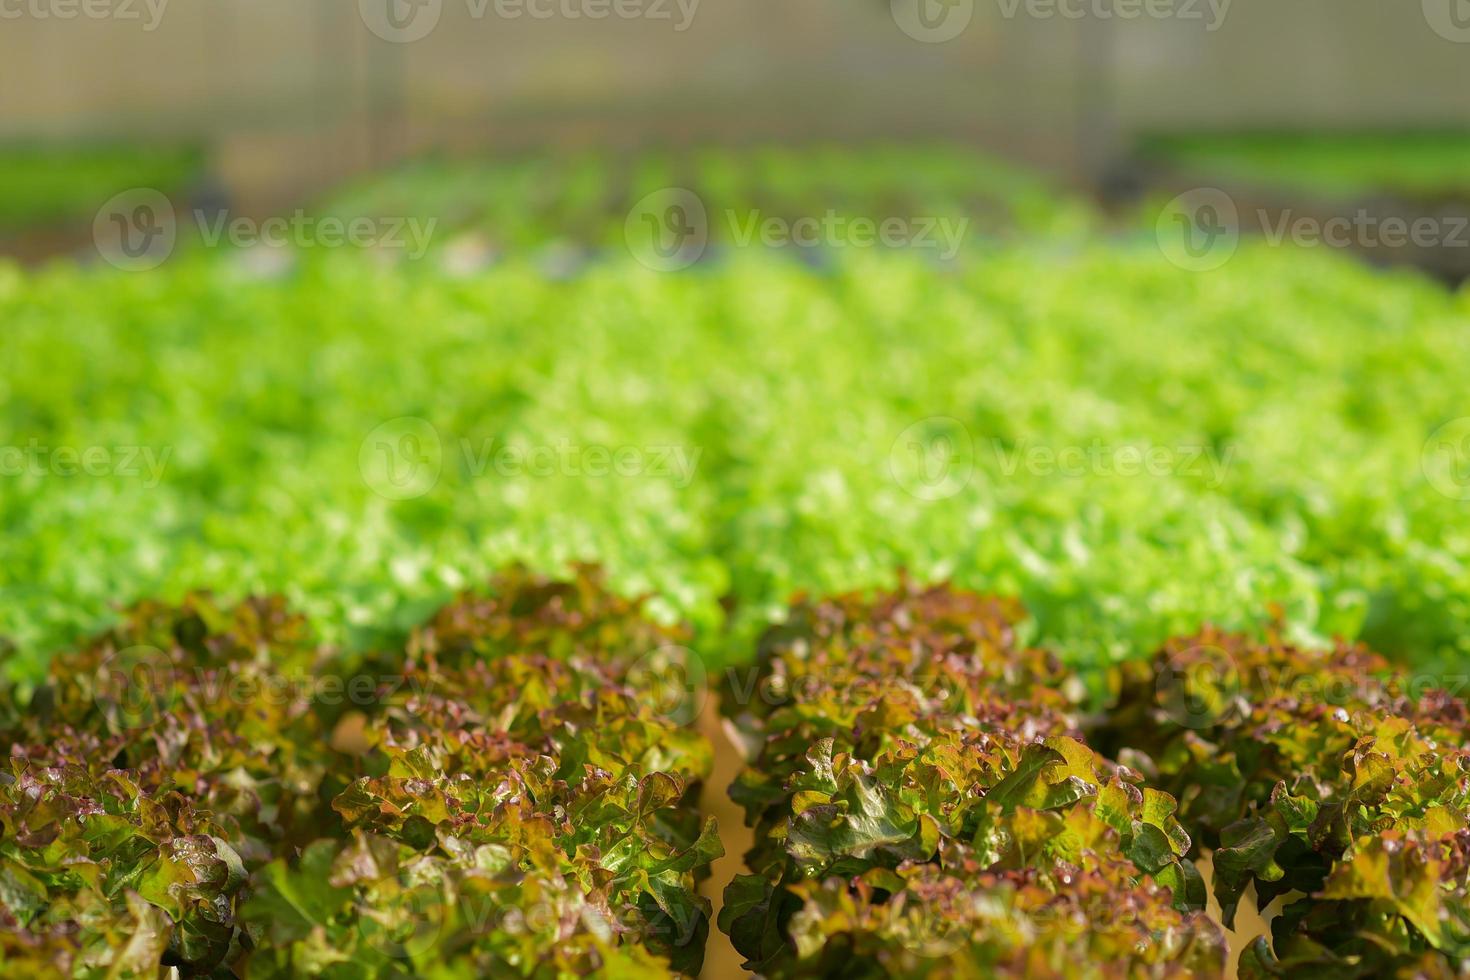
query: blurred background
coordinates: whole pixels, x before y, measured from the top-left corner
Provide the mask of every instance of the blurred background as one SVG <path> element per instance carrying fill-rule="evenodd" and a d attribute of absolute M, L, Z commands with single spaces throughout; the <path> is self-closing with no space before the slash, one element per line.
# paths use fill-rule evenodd
<path fill-rule="evenodd" d="M 14 172 L 0 192 L 8 200 L 0 244 L 17 255 L 54 250 L 66 219 L 90 216 L 103 200 L 42 200 L 44 178 L 61 179 L 54 163 L 24 182 L 39 153 L 91 154 L 94 173 L 112 158 L 114 175 L 180 181 L 244 214 L 276 213 L 355 176 L 429 153 L 458 156 L 549 148 L 618 152 L 649 146 L 961 141 L 1055 173 L 1088 193 L 1131 194 L 1159 177 L 1145 150 L 1157 137 L 1324 133 L 1353 137 L 1454 132 L 1470 125 L 1470 12 L 1463 0 L 897 0 L 54 0 L 5 0 L 0 6 L 0 144 Z M 72 179 L 56 198 L 103 190 Z M 150 159 L 115 160 L 128 148 L 153 154 Z"/>

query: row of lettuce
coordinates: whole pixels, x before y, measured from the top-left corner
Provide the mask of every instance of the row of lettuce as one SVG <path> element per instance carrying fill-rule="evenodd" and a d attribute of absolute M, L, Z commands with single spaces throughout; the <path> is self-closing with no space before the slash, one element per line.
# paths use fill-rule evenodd
<path fill-rule="evenodd" d="M 76 654 L 61 657 L 26 711 L 5 720 L 12 753 L 0 785 L 0 963 L 6 976 L 155 977 L 171 967 L 194 976 L 446 977 L 695 974 L 700 967 L 710 911 L 695 882 L 722 849 L 712 821 L 701 821 L 691 802 L 712 761 L 707 742 L 661 717 L 656 702 L 628 684 L 629 670 L 654 678 L 660 651 L 680 649 L 678 631 L 658 626 L 588 576 L 559 584 L 508 572 L 485 598 L 464 597 L 420 628 L 400 657 L 344 663 L 333 658 L 279 602 L 254 601 L 226 610 L 199 596 L 178 607 L 142 606 L 124 624 Z"/>
<path fill-rule="evenodd" d="M 1383 659 L 1357 646 L 1305 651 L 1282 640 L 1278 625 L 1251 636 L 1206 629 L 1120 671 L 1110 709 L 1089 717 L 1068 696 L 1069 678 L 1046 653 L 1017 643 L 1018 607 L 969 593 L 908 587 L 873 599 L 853 595 L 795 606 L 788 624 L 768 635 L 758 662 L 768 697 L 736 716 L 754 761 L 732 790 L 757 832 L 748 873 L 729 886 L 720 921 L 751 968 L 769 976 L 1221 976 L 1227 966 L 1225 935 L 1206 909 L 1206 888 L 1193 861 L 1210 853 L 1221 922 L 1231 927 L 1244 894 L 1261 910 L 1283 897 L 1284 911 L 1238 960 L 1240 976 L 1451 977 L 1470 969 L 1470 764 L 1466 706 L 1426 678 L 1395 675 Z"/>
<path fill-rule="evenodd" d="M 607 265 L 562 283 L 508 264 L 463 281 L 325 255 L 281 278 L 255 279 L 226 261 L 170 264 L 146 274 L 0 268 L 8 370 L 0 380 L 9 426 L 0 443 L 0 629 L 19 649 L 14 668 L 39 675 L 52 652 L 104 627 L 112 602 L 182 594 L 202 582 L 229 596 L 283 592 L 329 641 L 369 646 L 414 625 L 463 588 L 515 560 L 554 574 L 574 559 L 599 561 L 617 587 L 696 624 L 700 649 L 742 660 L 796 589 L 822 595 L 891 581 L 893 569 L 1022 596 L 1043 640 L 1076 667 L 1102 667 L 1210 621 L 1241 628 L 1276 600 L 1302 635 L 1359 637 L 1387 654 L 1430 667 L 1470 657 L 1470 546 L 1463 364 L 1470 362 L 1469 300 L 1416 277 L 1379 274 L 1338 257 L 1243 248 L 1226 267 L 1204 276 L 1171 266 L 1158 253 L 1087 246 L 1067 253 L 1002 249 L 981 266 L 947 273 L 900 259 L 855 262 L 821 277 L 788 262 L 735 262 L 689 276 Z"/>
<path fill-rule="evenodd" d="M 636 154 L 585 151 L 472 157 L 428 156 L 349 182 L 314 204 L 313 213 L 344 218 L 416 217 L 434 222 L 450 236 L 474 233 L 495 250 L 531 248 L 558 241 L 600 245 L 622 240 L 624 218 L 642 197 L 668 187 L 686 188 L 720 216 L 728 208 L 786 218 L 834 211 L 849 218 L 858 215 L 969 215 L 991 233 L 1081 230 L 1099 223 L 1086 202 L 1004 160 L 958 143 L 830 145 L 675 146 Z M 1301 133 L 1154 134 L 1140 139 L 1135 156 L 1144 165 L 1167 168 L 1208 187 L 1227 182 L 1318 195 L 1360 197 L 1393 193 L 1433 201 L 1462 198 L 1470 140 L 1454 132 L 1305 134 Z M 0 231 L 91 221 L 105 200 L 132 187 L 154 187 L 187 208 L 210 182 L 207 154 L 198 148 L 109 144 L 53 146 L 38 143 L 0 146 L 0 177 L 12 191 L 0 205 Z M 732 226 L 716 219 L 712 238 L 728 243 Z"/>
<path fill-rule="evenodd" d="M 731 790 L 756 830 L 748 873 L 727 889 L 720 920 L 751 969 L 769 976 L 1029 976 L 1223 974 L 1227 951 L 1222 929 L 1203 915 L 1204 881 L 1188 857 L 1192 840 L 1176 818 L 1174 799 L 1145 785 L 1139 774 L 1104 759 L 1084 744 L 1062 669 L 1050 655 L 1016 645 L 1017 606 L 970 594 L 937 589 L 899 591 L 870 603 L 854 596 L 796 607 L 787 626 L 768 636 L 759 661 L 764 685 L 778 696 L 753 704 L 736 722 L 754 749 L 752 764 Z"/>
<path fill-rule="evenodd" d="M 657 624 L 639 602 L 616 597 L 593 569 L 559 582 L 514 569 L 438 611 L 394 654 L 348 656 L 318 643 L 279 599 L 223 608 L 204 596 L 134 608 L 123 625 L 58 660 L 25 706 L 9 691 L 1 721 L 11 754 L 0 780 L 0 964 L 6 976 L 153 977 L 173 968 L 188 976 L 456 977 L 698 974 L 709 933 L 710 904 L 698 892 L 722 843 L 695 803 L 712 766 L 711 747 L 693 726 L 700 675 L 684 629 Z M 727 673 L 722 703 L 748 764 L 730 791 L 756 832 L 744 872 L 726 887 L 719 923 L 752 971 L 768 976 L 1223 976 L 1228 947 L 1195 861 L 1212 852 L 1215 894 L 1226 926 L 1247 894 L 1262 908 L 1284 896 L 1285 910 L 1239 960 L 1241 975 L 1452 976 L 1470 966 L 1470 755 L 1464 702 L 1398 676 L 1364 649 L 1299 650 L 1270 628 L 1255 638 L 1206 630 L 1121 671 L 1111 711 L 1087 714 L 1074 678 L 1049 654 L 1023 643 L 1024 611 L 1014 601 L 906 582 L 893 592 L 798 601 L 761 643 L 754 674 Z"/>
<path fill-rule="evenodd" d="M 624 243 L 626 219 L 649 196 L 673 187 L 689 192 L 685 200 L 706 209 L 710 242 L 736 245 L 738 228 L 755 219 L 831 214 L 846 223 L 858 217 L 967 215 L 990 235 L 1083 230 L 1097 223 L 1093 208 L 1079 196 L 1065 194 L 1049 180 L 974 148 L 955 143 L 899 144 L 869 143 L 855 146 L 832 144 L 668 147 L 634 153 L 584 150 L 477 156 L 426 156 L 347 182 L 303 208 L 311 218 L 411 221 L 434 229 L 436 244 L 459 241 L 462 263 L 483 247 L 485 258 L 559 245 L 591 250 Z M 172 202 L 186 241 L 195 228 L 194 213 L 230 206 L 231 200 L 204 150 L 185 146 L 72 145 L 56 147 L 38 143 L 0 145 L 0 181 L 13 192 L 0 202 L 0 241 L 19 232 L 87 230 L 106 201 L 139 188 L 156 190 Z"/>

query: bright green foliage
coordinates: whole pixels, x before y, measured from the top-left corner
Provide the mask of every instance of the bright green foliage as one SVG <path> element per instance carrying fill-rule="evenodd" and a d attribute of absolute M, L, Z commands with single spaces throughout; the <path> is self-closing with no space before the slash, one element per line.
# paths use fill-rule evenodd
<path fill-rule="evenodd" d="M 1340 258 L 1246 248 L 1215 274 L 1170 267 L 1155 251 L 1083 246 L 1073 251 L 997 250 L 948 274 L 899 256 L 854 258 L 823 277 L 781 259 L 746 258 L 666 276 L 616 258 L 561 283 L 515 263 L 457 280 L 422 262 L 389 273 L 355 255 L 337 255 L 265 281 L 230 260 L 177 262 L 149 274 L 0 271 L 6 466 L 10 447 L 113 448 L 112 467 L 99 475 L 52 462 L 0 480 L 0 625 L 33 673 L 55 647 L 104 622 L 111 603 L 209 585 L 225 596 L 282 591 L 332 643 L 404 631 L 460 588 L 514 559 L 554 573 L 576 560 L 600 560 L 618 592 L 656 594 L 656 614 L 693 620 L 703 654 L 743 653 L 798 588 L 823 593 L 882 584 L 899 568 L 1021 598 L 1036 617 L 1039 641 L 1077 665 L 1103 666 L 1211 620 L 1239 628 L 1276 600 L 1301 637 L 1362 636 L 1396 658 L 1431 665 L 1470 655 L 1470 530 L 1463 501 L 1435 489 L 1422 468 L 1428 439 L 1446 421 L 1466 414 L 1460 366 L 1470 362 L 1465 300 L 1421 279 L 1370 272 Z M 405 415 L 423 419 L 437 434 L 441 472 L 421 496 L 390 500 L 361 456 L 406 445 L 376 427 Z M 635 450 L 633 475 L 586 475 L 590 448 Z M 1164 472 L 1119 473 L 1119 455 L 1154 445 L 1165 450 Z M 950 463 L 937 500 L 917 477 Z M 1447 437 L 1429 453 L 1454 461 L 1458 444 Z"/>
<path fill-rule="evenodd" d="M 967 218 L 976 239 L 1084 230 L 1094 222 L 1089 208 L 1079 200 L 1067 198 L 1029 172 L 960 146 L 877 145 L 796 149 L 774 146 L 743 149 L 705 148 L 619 158 L 597 153 L 493 160 L 421 160 L 336 191 L 318 210 L 339 217 L 413 217 L 436 220 L 438 244 L 479 242 L 498 253 L 519 253 L 552 245 L 624 249 L 627 216 L 645 196 L 671 188 L 685 189 L 699 197 L 710 242 L 719 247 L 745 247 L 750 230 L 772 217 L 788 223 L 805 217 L 840 220 Z"/>
<path fill-rule="evenodd" d="M 200 596 L 175 609 L 148 604 L 129 613 L 126 625 L 52 664 L 49 680 L 6 724 L 12 754 L 0 784 L 0 969 L 8 976 L 42 972 L 51 963 L 78 977 L 151 976 L 170 965 L 192 976 L 225 969 L 261 976 L 387 977 L 574 976 L 596 971 L 651 977 L 698 973 L 710 912 L 695 883 L 722 848 L 712 821 L 701 822 L 689 802 L 710 767 L 710 747 L 675 720 L 658 694 L 684 633 L 648 622 L 638 602 L 611 597 L 591 570 L 556 584 L 515 569 L 493 581 L 488 596 L 466 595 L 415 633 L 406 657 L 352 661 L 319 646 L 275 600 L 224 610 Z"/>
<path fill-rule="evenodd" d="M 46 225 L 81 223 L 88 227 L 97 211 L 114 195 L 135 188 L 153 188 L 165 194 L 187 190 L 188 183 L 198 177 L 203 169 L 199 153 L 193 149 L 118 145 L 55 147 L 39 145 L 0 146 L 0 186 L 6 189 L 0 197 L 0 234 Z"/>
<path fill-rule="evenodd" d="M 1312 969 L 1365 977 L 1412 970 L 1440 953 L 1440 973 L 1470 957 L 1470 899 L 1465 848 L 1470 840 L 1470 718 L 1464 703 L 1428 686 L 1432 678 L 1386 678 L 1386 662 L 1360 648 L 1341 645 L 1329 651 L 1308 651 L 1285 643 L 1273 629 L 1264 642 L 1207 628 L 1197 636 L 1169 642 L 1151 664 L 1128 665 L 1118 711 L 1110 716 L 1108 737 L 1130 750 L 1129 759 L 1180 801 L 1179 817 L 1214 854 L 1215 889 L 1228 925 L 1249 883 L 1263 907 L 1281 893 L 1302 893 L 1274 924 L 1275 961 L 1262 946 L 1250 956 L 1257 971 Z"/>
<path fill-rule="evenodd" d="M 1189 860 L 1190 837 L 1175 817 L 1175 800 L 1141 784 L 1138 774 L 1103 759 L 1077 739 L 1059 668 L 1047 655 L 1015 643 L 1015 606 L 969 594 L 907 587 L 869 602 L 855 595 L 796 607 L 787 626 L 769 635 L 760 650 L 758 687 L 766 696 L 735 720 L 754 748 L 751 762 L 731 791 L 757 830 L 750 869 L 727 889 L 719 923 L 754 970 L 769 976 L 925 976 L 1223 975 L 1224 934 L 1202 914 L 1204 885 Z"/>
<path fill-rule="evenodd" d="M 1464 202 L 1470 194 L 1470 134 L 1448 131 L 1412 133 L 1275 133 L 1154 136 L 1143 141 L 1140 150 L 1146 158 L 1166 164 L 1201 180 L 1228 180 L 1266 189 L 1292 189 L 1320 195 L 1356 197 L 1390 194 L 1431 201 L 1450 199 Z"/>

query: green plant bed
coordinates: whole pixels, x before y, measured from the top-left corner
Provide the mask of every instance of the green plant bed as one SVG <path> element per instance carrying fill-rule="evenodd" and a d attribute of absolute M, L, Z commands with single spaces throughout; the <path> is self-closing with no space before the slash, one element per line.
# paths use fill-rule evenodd
<path fill-rule="evenodd" d="M 1417 200 L 1470 200 L 1470 134 L 1455 132 L 1391 133 L 1292 133 L 1190 134 L 1155 135 L 1141 139 L 1138 152 L 1142 158 L 1202 180 L 1228 181 L 1265 189 L 1292 190 L 1330 198 L 1360 198 L 1391 195 Z"/>
<path fill-rule="evenodd" d="M 939 588 L 921 590 L 906 584 L 895 594 L 802 603 L 762 643 L 756 699 L 725 693 L 738 730 L 750 741 L 750 763 L 730 792 L 755 828 L 755 845 L 746 858 L 751 871 L 727 887 L 720 923 L 753 972 L 772 977 L 831 977 L 1224 975 L 1225 934 L 1202 914 L 1205 892 L 1199 873 L 1186 858 L 1192 840 L 1174 816 L 1176 802 L 1084 745 L 1064 693 L 1068 677 L 1048 655 L 1017 644 L 1018 606 Z"/>
<path fill-rule="evenodd" d="M 1453 976 L 1470 952 L 1467 705 L 1425 674 L 1403 674 L 1361 647 L 1297 648 L 1268 626 L 1265 640 L 1206 627 L 1118 670 L 1107 711 L 1087 711 L 1080 675 L 1028 640 L 1035 628 L 1017 601 L 904 580 L 895 591 L 796 600 L 782 624 L 765 632 L 749 670 L 708 674 L 686 626 L 661 624 L 590 567 L 557 581 L 516 566 L 446 604 L 394 648 L 357 654 L 321 643 L 279 597 L 223 606 L 208 595 L 133 607 L 116 628 L 53 660 L 41 685 L 0 689 L 0 735 L 11 748 L 0 784 L 0 956 L 6 976 L 246 975 L 351 978 L 609 975 L 656 978 L 698 975 L 712 910 L 698 890 L 723 848 L 715 823 L 695 807 L 714 755 L 694 725 L 712 683 L 747 763 L 730 790 L 755 831 L 745 870 L 726 886 L 719 924 L 751 969 L 769 977 L 1225 976 L 1228 949 L 1194 860 L 1213 851 L 1214 887 L 1227 926 L 1251 885 L 1261 906 L 1286 898 L 1271 934 L 1242 953 L 1241 976 Z"/>
<path fill-rule="evenodd" d="M 1242 957 L 1242 976 L 1288 976 L 1321 971 L 1360 978 L 1399 974 L 1450 975 L 1470 957 L 1470 756 L 1465 746 L 1470 720 L 1465 703 L 1442 688 L 1463 690 L 1464 675 L 1396 674 L 1385 660 L 1362 648 L 1299 650 L 1272 629 L 1264 641 L 1207 629 L 1196 635 L 1171 641 L 1150 662 L 1127 665 L 1118 706 L 1108 717 L 1105 736 L 1157 785 L 1179 797 L 1179 817 L 1213 853 L 1216 892 L 1227 926 L 1250 885 L 1261 908 L 1286 895 L 1271 941 L 1260 940 Z"/>
<path fill-rule="evenodd" d="M 1225 942 L 1217 924 L 1203 917 L 1204 886 L 1191 861 L 1211 851 L 1215 892 L 1227 927 L 1249 886 L 1260 908 L 1285 899 L 1271 931 L 1241 953 L 1240 976 L 1451 976 L 1463 971 L 1470 945 L 1470 755 L 1465 748 L 1470 709 L 1447 689 L 1457 678 L 1403 672 L 1361 647 L 1314 651 L 1293 647 L 1272 627 L 1264 640 L 1212 629 L 1170 640 L 1154 659 L 1123 666 L 1115 703 L 1087 718 L 1072 710 L 1072 677 L 1043 652 L 1021 645 L 1023 611 L 1012 602 L 904 582 L 896 592 L 797 601 L 784 624 L 762 638 L 754 676 L 728 687 L 721 700 L 746 746 L 748 765 L 730 791 L 755 831 L 747 871 L 727 888 L 720 923 L 753 972 L 778 977 L 1225 975 Z"/>
<path fill-rule="evenodd" d="M 659 700 L 660 682 L 685 633 L 647 621 L 639 604 L 613 597 L 590 571 L 569 582 L 548 582 L 514 569 L 492 582 L 487 594 L 462 596 L 417 630 L 405 651 L 354 659 L 318 645 L 280 601 L 254 600 L 230 610 L 198 595 L 177 608 L 148 604 L 131 611 L 121 627 L 54 661 L 46 682 L 23 707 L 8 689 L 3 730 L 10 754 L 0 784 L 0 959 L 5 975 L 154 976 L 173 967 L 186 976 L 440 977 L 613 975 L 659 977 L 698 974 L 710 912 L 695 885 L 722 849 L 713 821 L 702 821 L 689 803 L 710 768 L 710 746 Z"/>
<path fill-rule="evenodd" d="M 6 191 L 0 198 L 0 235 L 48 226 L 78 224 L 89 226 L 95 214 L 113 196 L 133 188 L 151 188 L 167 195 L 185 190 L 203 171 L 203 156 L 192 148 L 164 148 L 124 145 L 94 145 L 58 146 L 29 143 L 0 145 L 0 184 Z"/>
<path fill-rule="evenodd" d="M 648 195 L 674 188 L 691 191 L 703 213 L 697 218 L 715 247 L 743 247 L 760 243 L 758 229 L 767 218 L 790 222 L 806 217 L 848 224 L 859 217 L 878 224 L 889 218 L 916 224 L 943 219 L 952 227 L 961 220 L 976 239 L 1082 232 L 1092 225 L 1091 208 L 1024 170 L 962 146 L 875 146 L 798 148 L 771 147 L 682 149 L 634 157 L 585 153 L 498 159 L 422 159 L 351 183 L 319 203 L 318 212 L 344 218 L 412 217 L 436 221 L 436 244 L 460 242 L 473 235 L 497 252 L 517 254 L 556 244 L 625 249 L 628 217 Z"/>
<path fill-rule="evenodd" d="M 1470 361 L 1466 300 L 1416 276 L 1376 274 L 1340 257 L 1245 247 L 1222 269 L 1202 276 L 1171 266 L 1155 251 L 1012 248 L 948 272 L 899 255 L 854 257 L 822 275 L 760 255 L 673 275 L 614 260 L 558 283 L 520 262 L 461 279 L 412 262 L 390 270 L 356 253 L 298 257 L 294 267 L 266 279 L 230 254 L 181 256 L 151 273 L 0 268 L 0 317 L 7 324 L 0 555 L 0 632 L 17 648 L 9 669 L 35 676 L 53 650 L 107 623 L 114 604 L 209 585 L 230 596 L 283 591 L 330 642 L 358 646 L 399 636 L 456 591 L 513 560 L 555 573 L 582 559 L 602 562 L 619 592 L 654 593 L 654 614 L 693 621 L 701 654 L 739 659 L 799 588 L 828 592 L 889 582 L 895 568 L 1021 597 L 1036 618 L 1037 642 L 1094 671 L 1210 621 L 1245 628 L 1268 603 L 1281 602 L 1300 639 L 1368 635 L 1386 654 L 1432 667 L 1469 654 L 1470 555 L 1452 420 L 1467 415 L 1459 367 Z"/>

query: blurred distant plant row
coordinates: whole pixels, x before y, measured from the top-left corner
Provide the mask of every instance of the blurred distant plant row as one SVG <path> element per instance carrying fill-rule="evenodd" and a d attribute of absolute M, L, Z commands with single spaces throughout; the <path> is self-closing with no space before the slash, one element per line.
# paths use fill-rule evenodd
<path fill-rule="evenodd" d="M 321 212 L 346 216 L 420 215 L 434 217 L 449 231 L 481 233 L 496 249 L 517 249 L 559 239 L 574 243 L 622 246 L 626 215 L 646 196 L 667 188 L 682 188 L 696 195 L 706 209 L 710 236 L 716 243 L 729 243 L 752 212 L 784 220 L 827 213 L 874 218 L 965 215 L 978 233 L 991 236 L 1021 232 L 1056 232 L 1087 227 L 1090 215 L 1081 199 L 1068 200 L 1046 181 L 1019 168 L 956 146 L 881 146 L 810 148 L 761 147 L 644 154 L 611 160 L 589 153 L 491 162 L 434 160 L 413 163 L 350 185 L 323 202 Z"/>
<path fill-rule="evenodd" d="M 1032 173 L 958 145 L 877 144 L 796 148 L 776 145 L 618 153 L 582 151 L 528 154 L 487 159 L 428 157 L 355 179 L 317 198 L 310 210 L 335 216 L 414 216 L 433 219 L 449 234 L 478 234 L 497 251 L 517 250 L 559 241 L 596 247 L 619 244 L 627 212 L 645 195 L 669 186 L 690 189 L 714 212 L 709 232 L 717 243 L 731 238 L 727 209 L 789 219 L 828 211 L 851 215 L 965 215 L 986 236 L 1084 229 L 1095 221 L 1083 199 L 1065 197 Z M 1134 158 L 1152 170 L 1207 184 L 1346 199 L 1391 195 L 1421 202 L 1464 202 L 1470 190 L 1470 136 L 1456 132 L 1348 133 L 1217 133 L 1144 135 L 1136 144 Z M 196 147 L 112 143 L 51 145 L 31 142 L 0 145 L 0 233 L 89 220 L 106 199 L 128 188 L 149 187 L 182 203 L 210 181 L 208 154 Z"/>
<path fill-rule="evenodd" d="M 204 172 L 205 156 L 196 149 L 127 144 L 76 145 L 59 148 L 40 143 L 0 146 L 0 233 L 74 222 L 90 223 L 101 205 L 116 193 L 135 187 L 150 187 L 167 194 L 185 194 Z"/>
<path fill-rule="evenodd" d="M 1324 197 L 1355 197 L 1391 195 L 1427 202 L 1450 200 L 1463 204 L 1470 200 L 1470 137 L 1463 133 L 1430 131 L 1381 134 L 1361 133 L 1260 133 L 1155 135 L 1142 139 L 1139 151 L 1143 159 L 1200 180 L 1250 185 L 1260 189 L 1301 192 Z"/>

